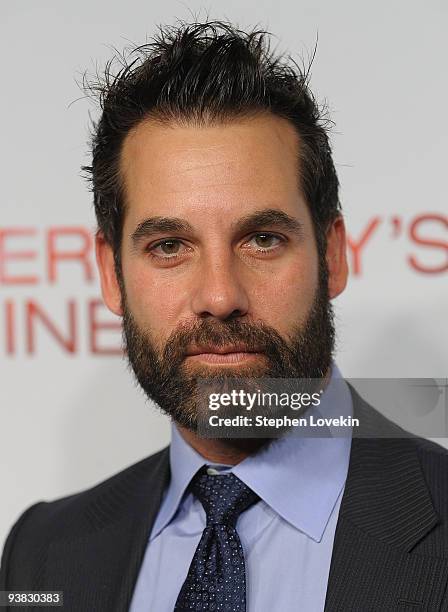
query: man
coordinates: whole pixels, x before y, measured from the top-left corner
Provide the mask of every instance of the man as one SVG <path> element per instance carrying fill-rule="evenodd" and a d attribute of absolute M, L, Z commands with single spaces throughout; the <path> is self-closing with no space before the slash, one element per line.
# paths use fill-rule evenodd
<path fill-rule="evenodd" d="M 27 510 L 12 529 L 3 552 L 1 586 L 2 590 L 64 590 L 64 609 L 76 611 L 146 611 L 192 610 L 308 612 L 448 610 L 447 451 L 435 444 L 408 434 L 376 412 L 342 379 L 333 361 L 334 333 L 331 300 L 344 290 L 347 278 L 345 229 L 338 198 L 338 184 L 324 121 L 309 90 L 307 74 L 270 53 L 262 33 L 246 34 L 227 24 L 213 22 L 165 29 L 157 40 L 140 48 L 135 61 L 101 86 L 102 116 L 94 132 L 91 174 L 98 226 L 96 248 L 104 302 L 122 318 L 128 360 L 143 390 L 172 420 L 171 446 L 89 490 L 51 503 L 40 503 Z M 199 397 L 199 380 L 227 384 L 242 377 L 253 380 L 276 379 L 320 380 L 324 390 L 319 412 L 325 416 L 356 416 L 362 425 L 356 436 L 299 437 L 291 430 L 278 437 L 201 437 L 198 429 L 206 416 Z"/>

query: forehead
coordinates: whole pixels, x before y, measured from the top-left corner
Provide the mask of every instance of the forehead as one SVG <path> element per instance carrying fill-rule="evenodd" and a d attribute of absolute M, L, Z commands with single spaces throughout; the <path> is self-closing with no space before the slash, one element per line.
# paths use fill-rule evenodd
<path fill-rule="evenodd" d="M 263 207 L 280 207 L 293 214 L 296 206 L 303 207 L 304 203 L 299 187 L 299 165 L 298 158 L 300 142 L 296 131 L 290 122 L 274 115 L 266 114 L 207 126 L 183 125 L 175 123 L 162 124 L 150 119 L 141 123 L 127 135 L 123 144 L 120 162 L 120 170 L 124 184 L 126 205 L 126 216 L 136 222 L 148 215 L 167 214 L 179 216 L 198 213 L 203 221 L 224 215 L 230 220 L 235 216 Z"/>

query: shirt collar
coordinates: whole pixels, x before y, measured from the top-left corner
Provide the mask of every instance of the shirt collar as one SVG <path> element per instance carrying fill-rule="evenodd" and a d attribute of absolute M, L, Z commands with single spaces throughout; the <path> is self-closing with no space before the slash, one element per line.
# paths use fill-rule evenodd
<path fill-rule="evenodd" d="M 259 495 L 261 499 L 284 519 L 317 542 L 321 540 L 333 509 L 344 486 L 348 469 L 351 441 L 351 429 L 347 429 L 342 437 L 298 437 L 293 431 L 274 441 L 265 449 L 232 467 L 232 472 Z M 151 540 L 170 523 L 192 478 L 203 465 L 217 465 L 207 461 L 183 439 L 176 426 L 172 424 L 171 430 L 172 434 L 170 449 L 171 480 L 151 534 Z M 353 416 L 351 394 L 337 366 L 333 363 L 330 381 L 321 398 L 319 416 L 326 417 Z"/>

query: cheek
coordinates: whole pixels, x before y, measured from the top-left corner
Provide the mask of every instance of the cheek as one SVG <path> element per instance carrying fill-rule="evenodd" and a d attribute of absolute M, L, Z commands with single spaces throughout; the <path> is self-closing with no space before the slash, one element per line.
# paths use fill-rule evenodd
<path fill-rule="evenodd" d="M 279 270 L 269 280 L 258 283 L 254 290 L 254 314 L 276 329 L 281 333 L 288 333 L 297 323 L 301 324 L 306 320 L 314 301 L 318 286 L 318 267 L 317 258 L 306 256 L 301 258 Z"/>
<path fill-rule="evenodd" d="M 184 299 L 178 283 L 169 278 L 164 279 L 159 276 L 155 279 L 146 266 L 140 262 L 130 265 L 123 262 L 123 269 L 128 307 L 136 320 L 142 327 L 152 333 L 153 337 L 164 340 L 171 330 L 178 325 L 183 306 Z"/>

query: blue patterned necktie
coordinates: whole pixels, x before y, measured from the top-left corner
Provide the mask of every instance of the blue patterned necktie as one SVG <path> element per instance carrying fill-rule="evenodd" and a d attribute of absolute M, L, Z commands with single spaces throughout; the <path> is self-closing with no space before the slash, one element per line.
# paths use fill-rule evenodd
<path fill-rule="evenodd" d="M 207 523 L 191 563 L 188 574 L 176 601 L 175 612 L 197 611 L 246 612 L 246 591 L 244 553 L 241 542 L 235 527 L 239 515 L 261 498 L 232 473 L 212 475 L 207 475 L 207 467 L 203 466 L 194 477 L 191 484 L 192 493 L 202 502 L 207 518 Z"/>

